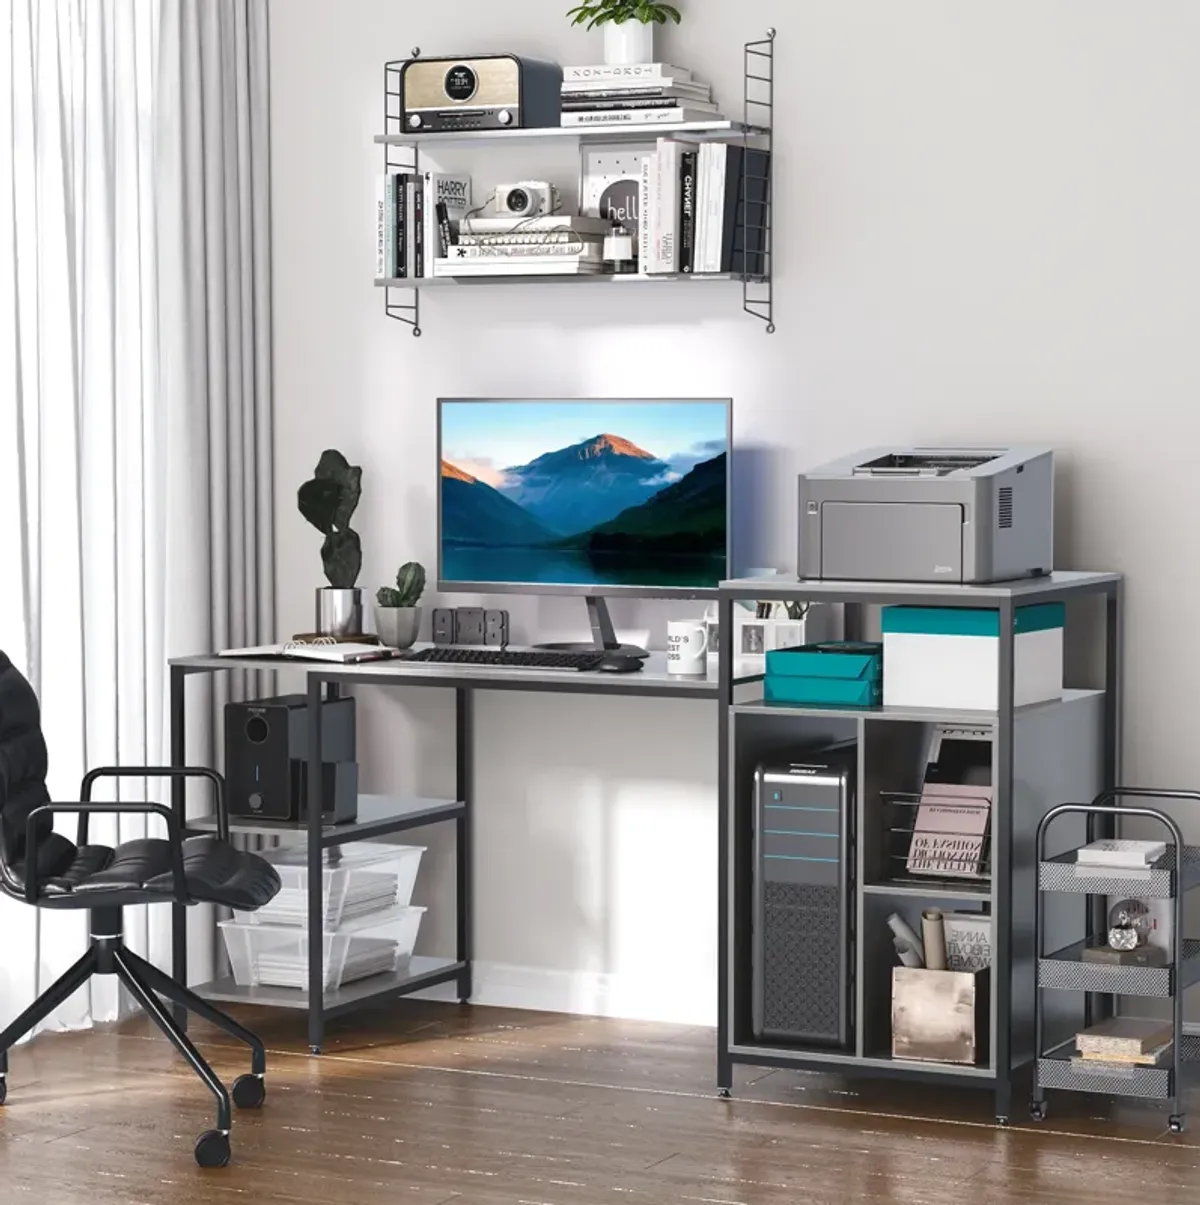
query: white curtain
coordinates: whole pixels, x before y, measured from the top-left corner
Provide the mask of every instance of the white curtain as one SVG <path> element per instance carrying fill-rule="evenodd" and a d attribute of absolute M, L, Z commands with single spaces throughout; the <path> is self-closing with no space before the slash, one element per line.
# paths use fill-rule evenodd
<path fill-rule="evenodd" d="M 166 658 L 270 634 L 273 606 L 270 524 L 270 404 L 266 240 L 266 0 L 8 0 L 12 18 L 0 21 L 0 426 L 0 646 L 29 677 L 41 699 L 53 798 L 70 800 L 87 766 L 168 763 Z M 45 913 L 0 897 L 0 1018 L 8 1019 L 77 958 L 85 945 L 84 912 Z M 128 944 L 169 969 L 169 908 L 127 910 Z M 118 1000 L 112 980 L 99 979 L 61 1008 L 50 1024 L 67 1028 L 116 1016 Z M 91 839 L 110 843 L 145 834 L 145 821 L 94 822 Z M 199 706 L 189 754 L 213 757 L 211 713 Z M 198 917 L 193 974 L 204 975 L 212 953 L 211 921 Z M 151 785 L 149 798 L 164 798 L 164 787 Z"/>

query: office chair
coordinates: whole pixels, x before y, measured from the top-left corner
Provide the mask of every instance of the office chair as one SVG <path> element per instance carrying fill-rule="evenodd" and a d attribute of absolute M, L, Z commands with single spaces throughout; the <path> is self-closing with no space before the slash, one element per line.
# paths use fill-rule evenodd
<path fill-rule="evenodd" d="M 37 698 L 28 682 L 0 650 L 0 892 L 40 909 L 88 909 L 90 946 L 84 955 L 0 1035 L 0 1105 L 6 1100 L 7 1050 L 95 975 L 116 975 L 217 1098 L 217 1125 L 197 1138 L 194 1157 L 203 1168 L 224 1167 L 230 1159 L 231 1095 L 158 997 L 192 1012 L 251 1047 L 252 1069 L 233 1084 L 232 1101 L 240 1108 L 259 1108 L 265 1100 L 265 1047 L 255 1035 L 129 949 L 123 944 L 123 908 L 129 905 L 214 903 L 240 910 L 256 910 L 271 900 L 281 887 L 276 870 L 264 860 L 230 845 L 224 781 L 214 770 L 185 768 L 119 768 L 91 770 L 84 778 L 79 802 L 51 803 L 45 784 L 47 757 Z M 91 802 L 92 787 L 99 778 L 208 779 L 216 794 L 218 834 L 186 837 L 173 810 L 155 802 Z M 88 818 L 96 813 L 157 815 L 165 821 L 168 839 L 138 839 L 111 848 L 88 843 Z M 78 815 L 76 844 L 51 829 L 55 814 Z"/>

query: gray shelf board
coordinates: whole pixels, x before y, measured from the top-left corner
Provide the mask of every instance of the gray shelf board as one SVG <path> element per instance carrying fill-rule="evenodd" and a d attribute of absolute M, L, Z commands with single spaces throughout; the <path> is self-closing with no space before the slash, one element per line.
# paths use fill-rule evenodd
<path fill-rule="evenodd" d="M 451 959 L 414 955 L 406 969 L 390 974 L 376 975 L 324 992 L 323 1006 L 327 1013 L 334 1013 L 362 1005 L 374 998 L 422 988 L 428 979 L 455 973 L 466 965 Z M 303 990 L 265 985 L 259 986 L 241 986 L 230 976 L 191 988 L 200 996 L 211 1001 L 303 1010 L 309 1008 L 309 993 Z"/>
<path fill-rule="evenodd" d="M 994 711 L 951 709 L 934 709 L 888 706 L 863 707 L 819 707 L 760 700 L 733 704 L 731 710 L 736 714 L 753 716 L 770 714 L 800 717 L 816 717 L 859 718 L 874 720 L 951 724 L 964 726 L 987 727 L 997 724 L 998 713 Z M 1104 695 L 1102 690 L 1065 689 L 1061 698 L 1034 703 L 1014 709 L 1014 714 L 1023 716 L 1035 713 L 1039 710 L 1063 705 L 1087 697 Z"/>
<path fill-rule="evenodd" d="M 1178 975 L 1173 963 L 1158 966 L 1132 966 L 1086 961 L 1082 957 L 1086 942 L 1080 941 L 1038 959 L 1037 986 L 1049 990 L 1070 990 L 1120 994 L 1130 996 L 1165 998 L 1200 982 L 1200 939 L 1184 939 Z"/>
<path fill-rule="evenodd" d="M 738 1056 L 755 1059 L 765 1058 L 775 1060 L 782 1064 L 827 1064 L 832 1071 L 841 1068 L 849 1071 L 882 1070 L 896 1072 L 929 1073 L 991 1080 L 995 1078 L 991 1067 L 894 1059 L 886 1055 L 860 1056 L 844 1052 L 783 1048 L 771 1045 L 738 1044 L 730 1047 L 730 1053 L 736 1060 Z"/>
<path fill-rule="evenodd" d="M 1175 896 L 1175 845 L 1168 844 L 1166 853 L 1145 870 L 1123 874 L 1120 868 L 1087 867 L 1076 862 L 1077 851 L 1071 851 L 1042 861 L 1039 866 L 1039 884 L 1042 891 L 1067 893 L 1118 895 L 1149 899 L 1169 899 Z M 1200 885 L 1200 846 L 1185 846 L 1183 851 L 1181 890 L 1185 893 Z"/>
<path fill-rule="evenodd" d="M 981 902 L 988 902 L 991 897 L 991 883 L 970 883 L 952 884 L 942 880 L 934 880 L 927 884 L 906 881 L 863 884 L 862 891 L 865 895 L 902 898 L 931 898 Z"/>
<path fill-rule="evenodd" d="M 993 606 L 1001 600 L 1012 599 L 1017 605 L 1047 597 L 1089 593 L 1115 586 L 1123 579 L 1115 572 L 1055 571 L 1040 577 L 985 584 L 923 583 L 799 579 L 793 576 L 762 579 L 729 579 L 721 583 L 722 594 L 736 598 L 768 598 L 781 601 L 809 601 L 910 604 L 928 604 L 934 599 L 938 605 Z"/>
<path fill-rule="evenodd" d="M 322 827 L 323 838 L 337 837 L 339 843 L 346 840 L 367 840 L 373 835 L 385 835 L 391 825 L 419 819 L 423 822 L 434 823 L 456 817 L 465 809 L 461 801 L 411 796 L 397 796 L 360 794 L 358 817 L 355 822 L 335 825 L 325 823 Z M 302 838 L 308 833 L 307 822 L 270 820 L 244 817 L 230 817 L 230 831 L 269 836 L 291 836 Z M 217 821 L 215 814 L 187 820 L 187 828 L 199 831 L 216 831 Z"/>
<path fill-rule="evenodd" d="M 643 141 L 673 134 L 685 134 L 698 138 L 717 138 L 743 135 L 759 137 L 770 134 L 768 128 L 727 119 L 715 119 L 710 121 L 609 126 L 578 126 L 464 131 L 387 134 L 374 135 L 374 143 L 381 145 L 399 146 L 464 145 L 482 142 L 503 142 L 515 140 L 560 140 L 594 142 Z"/>
<path fill-rule="evenodd" d="M 421 289 L 432 286 L 514 285 L 576 283 L 651 284 L 729 281 L 756 283 L 765 283 L 766 277 L 753 275 L 747 276 L 731 273 L 664 273 L 647 275 L 635 273 L 618 274 L 608 273 L 567 275 L 510 273 L 510 274 L 419 277 L 415 278 L 376 278 L 374 282 L 376 288 L 398 288 Z"/>
<path fill-rule="evenodd" d="M 1037 1061 L 1037 1077 L 1039 1086 L 1048 1089 L 1096 1093 L 1110 1096 L 1165 1101 L 1175 1094 L 1173 1062 L 1169 1061 L 1159 1066 L 1106 1066 L 1100 1062 L 1090 1066 L 1081 1066 L 1070 1061 L 1075 1053 L 1075 1039 L 1071 1038 L 1043 1054 Z M 1195 1065 L 1200 1057 L 1200 1038 L 1185 1032 L 1181 1049 L 1182 1087 L 1195 1083 Z"/>

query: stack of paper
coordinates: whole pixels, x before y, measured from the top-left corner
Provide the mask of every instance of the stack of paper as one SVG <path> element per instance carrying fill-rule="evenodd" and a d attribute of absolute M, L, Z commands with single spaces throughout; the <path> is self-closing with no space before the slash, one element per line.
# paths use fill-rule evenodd
<path fill-rule="evenodd" d="M 1166 853 L 1166 843 L 1161 841 L 1118 839 L 1103 839 L 1092 842 L 1077 851 L 1077 863 L 1081 865 L 1098 866 L 1121 869 L 1145 869 Z"/>
<path fill-rule="evenodd" d="M 396 874 L 369 872 L 357 872 L 350 877 L 341 913 L 341 923 L 397 905 L 398 878 Z M 300 926 L 306 925 L 308 920 L 308 891 L 304 888 L 283 887 L 271 902 L 258 911 L 258 923 L 265 923 Z"/>

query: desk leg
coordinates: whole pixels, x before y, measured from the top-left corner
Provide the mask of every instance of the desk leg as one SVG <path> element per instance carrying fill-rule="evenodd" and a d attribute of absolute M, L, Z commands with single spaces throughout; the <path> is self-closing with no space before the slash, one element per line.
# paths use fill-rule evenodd
<path fill-rule="evenodd" d="M 733 1085 L 733 1066 L 729 1051 L 733 1037 L 731 988 L 733 955 L 730 937 L 733 923 L 731 889 L 732 861 L 730 856 L 732 837 L 731 819 L 732 807 L 730 778 L 729 709 L 733 700 L 733 602 L 723 596 L 718 603 L 720 642 L 718 657 L 719 675 L 717 739 L 718 743 L 718 864 L 718 1015 L 717 1038 L 717 1089 L 722 1098 L 730 1096 Z"/>
<path fill-rule="evenodd" d="M 318 673 L 309 673 L 307 689 L 308 758 L 306 791 L 307 809 L 307 832 L 309 948 L 309 1011 L 308 1036 L 311 1054 L 321 1054 L 324 1042 L 324 1002 L 323 933 L 324 929 L 322 824 L 323 784 L 321 752 L 322 748 L 322 723 L 323 683 Z"/>
<path fill-rule="evenodd" d="M 186 749 L 185 696 L 186 672 L 181 666 L 171 666 L 170 674 L 170 765 L 175 768 L 187 766 Z M 172 906 L 172 977 L 185 987 L 188 982 L 187 908 L 175 902 Z M 173 813 L 182 830 L 186 823 L 186 783 L 181 778 L 173 778 L 171 784 L 171 801 Z M 179 1028 L 187 1030 L 187 1010 L 177 1004 L 173 1010 L 174 1019 Z"/>
<path fill-rule="evenodd" d="M 473 711 L 474 698 L 472 689 L 459 687 L 455 689 L 456 701 L 456 798 L 464 803 L 464 811 L 456 820 L 456 878 L 457 960 L 467 964 L 458 976 L 458 994 L 460 1003 L 468 1003 L 472 994 L 473 924 Z"/>

